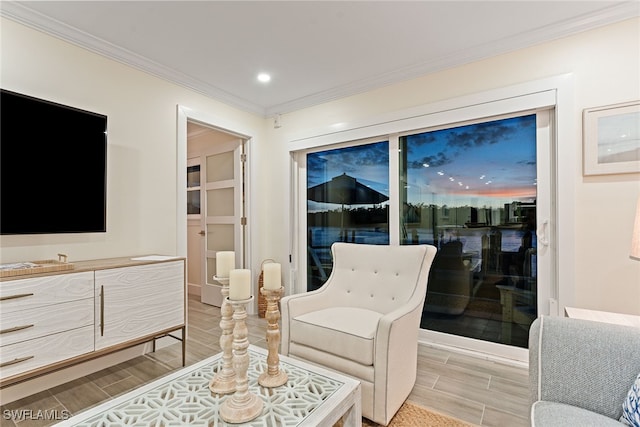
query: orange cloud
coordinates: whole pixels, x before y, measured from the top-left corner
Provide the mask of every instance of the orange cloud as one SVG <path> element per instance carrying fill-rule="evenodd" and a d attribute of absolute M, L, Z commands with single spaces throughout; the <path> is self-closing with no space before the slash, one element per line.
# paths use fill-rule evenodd
<path fill-rule="evenodd" d="M 472 189 L 468 190 L 461 190 L 453 194 L 467 196 L 474 195 L 484 197 L 490 197 L 510 199 L 514 200 L 527 197 L 536 198 L 536 188 L 532 186 L 509 188 L 492 188 L 488 186 L 485 188 L 481 188 L 476 190 Z"/>

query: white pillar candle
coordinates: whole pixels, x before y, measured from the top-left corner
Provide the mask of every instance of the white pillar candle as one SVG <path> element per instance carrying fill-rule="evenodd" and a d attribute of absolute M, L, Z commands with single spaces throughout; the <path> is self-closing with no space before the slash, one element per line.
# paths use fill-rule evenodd
<path fill-rule="evenodd" d="M 245 300 L 251 297 L 251 271 L 247 269 L 231 269 L 229 275 L 230 280 L 229 283 L 229 300 Z"/>
<path fill-rule="evenodd" d="M 231 251 L 222 251 L 216 253 L 216 276 L 222 278 L 228 278 L 230 270 L 235 269 L 235 252 Z"/>
<path fill-rule="evenodd" d="M 264 289 L 276 290 L 281 288 L 281 264 L 277 263 L 268 263 L 263 265 Z"/>

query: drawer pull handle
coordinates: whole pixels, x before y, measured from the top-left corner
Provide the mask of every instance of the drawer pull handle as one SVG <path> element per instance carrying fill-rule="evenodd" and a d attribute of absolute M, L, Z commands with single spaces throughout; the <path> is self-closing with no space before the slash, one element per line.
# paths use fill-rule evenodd
<path fill-rule="evenodd" d="M 27 357 L 17 358 L 11 361 L 5 362 L 0 364 L 0 368 L 12 365 L 26 361 L 31 359 L 35 357 L 33 356 L 25 356 Z"/>
<path fill-rule="evenodd" d="M 0 297 L 0 301 L 8 300 L 13 299 L 22 298 L 35 295 L 32 293 L 24 293 L 26 294 L 22 294 L 12 295 L 8 296 Z"/>
<path fill-rule="evenodd" d="M 0 329 L 0 334 L 14 332 L 29 328 L 34 326 L 34 324 L 30 324 L 28 325 L 18 326 L 1 330 Z"/>
<path fill-rule="evenodd" d="M 104 336 L 104 287 L 102 284 L 100 294 L 100 330 L 101 336 Z"/>

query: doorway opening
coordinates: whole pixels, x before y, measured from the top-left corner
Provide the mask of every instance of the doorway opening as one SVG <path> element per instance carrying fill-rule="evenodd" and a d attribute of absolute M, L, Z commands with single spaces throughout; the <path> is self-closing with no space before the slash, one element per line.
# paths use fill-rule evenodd
<path fill-rule="evenodd" d="M 187 277 L 188 293 L 197 296 L 205 303 L 220 306 L 222 302 L 219 284 L 212 279 L 216 274 L 216 253 L 222 251 L 235 251 L 235 268 L 245 268 L 249 263 L 248 244 L 246 194 L 246 149 L 250 140 L 247 136 L 219 127 L 213 122 L 192 111 L 178 107 L 178 231 L 178 254 L 187 257 Z"/>

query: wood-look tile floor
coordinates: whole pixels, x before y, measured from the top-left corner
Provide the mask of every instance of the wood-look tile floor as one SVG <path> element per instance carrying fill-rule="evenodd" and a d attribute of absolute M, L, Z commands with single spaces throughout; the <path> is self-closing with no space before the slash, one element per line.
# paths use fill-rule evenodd
<path fill-rule="evenodd" d="M 502 364 L 420 344 L 418 359 L 418 376 L 416 384 L 408 400 L 423 406 L 479 426 L 502 426 L 516 427 L 529 425 L 528 374 L 526 369 Z M 53 425 L 54 421 L 27 419 L 20 421 L 9 420 L 11 411 L 55 411 L 75 414 L 169 373 L 181 368 L 181 345 L 177 343 L 150 353 L 146 354 L 79 379 L 52 388 L 0 407 L 0 426 L 5 427 L 27 427 Z M 188 306 L 188 331 L 186 363 L 189 365 L 219 352 L 219 328 L 220 314 L 218 308 L 201 303 L 198 297 L 190 296 Z M 266 320 L 254 315 L 247 318 L 250 344 L 266 348 Z"/>

